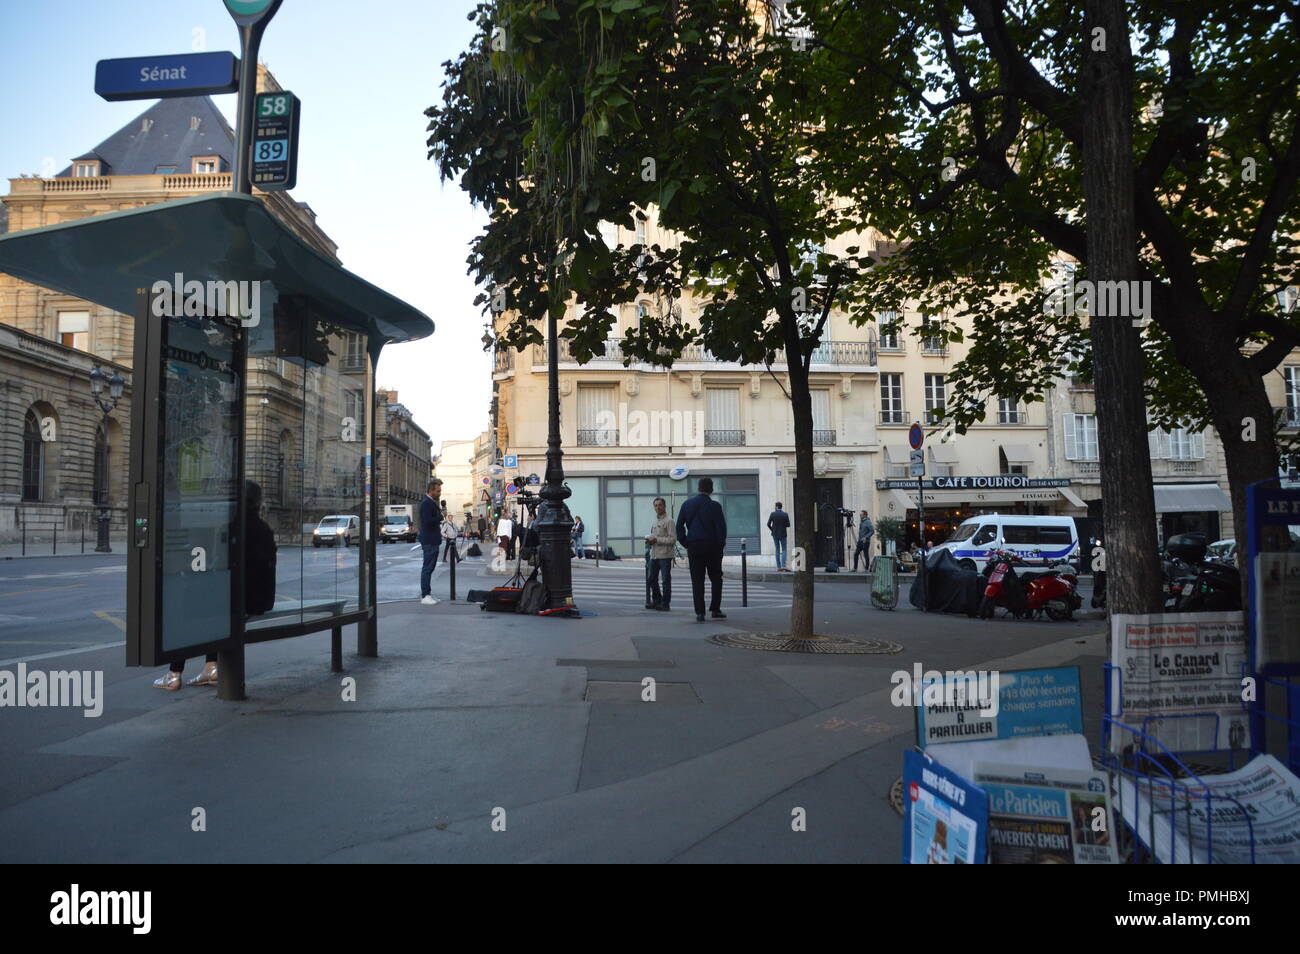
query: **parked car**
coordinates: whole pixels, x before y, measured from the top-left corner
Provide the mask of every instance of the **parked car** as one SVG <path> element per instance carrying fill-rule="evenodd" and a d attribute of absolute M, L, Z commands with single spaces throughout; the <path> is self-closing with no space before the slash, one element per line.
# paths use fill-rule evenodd
<path fill-rule="evenodd" d="M 328 515 L 323 517 L 313 532 L 313 547 L 330 546 L 350 546 L 355 542 L 359 542 L 361 534 L 359 517 L 355 515 Z"/>
<path fill-rule="evenodd" d="M 1072 563 L 1077 567 L 1082 558 L 1076 522 L 1068 516 L 1002 514 L 993 513 L 967 518 L 948 539 L 933 549 L 949 551 L 962 567 L 982 572 L 990 556 L 998 549 L 1016 552 L 1027 566 L 1049 566 L 1060 563 Z"/>

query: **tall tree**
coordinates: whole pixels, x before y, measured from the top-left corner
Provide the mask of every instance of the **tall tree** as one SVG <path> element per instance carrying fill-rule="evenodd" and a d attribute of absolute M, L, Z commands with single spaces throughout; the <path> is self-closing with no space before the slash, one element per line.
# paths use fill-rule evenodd
<path fill-rule="evenodd" d="M 1157 424 L 1214 425 L 1225 447 L 1238 540 L 1245 538 L 1245 486 L 1276 475 L 1277 434 L 1263 379 L 1300 343 L 1300 316 L 1283 314 L 1273 293 L 1296 280 L 1300 130 L 1300 33 L 1292 0 L 1136 0 L 1081 8 L 1068 0 L 906 0 L 870 7 L 839 0 L 790 0 L 791 13 L 817 37 L 811 46 L 828 84 L 826 134 L 815 144 L 820 162 L 837 169 L 864 218 L 904 241 L 904 252 L 870 274 L 875 285 L 863 308 L 878 309 L 891 299 L 918 298 L 930 316 L 968 317 L 975 331 L 971 350 L 953 378 L 961 396 L 947 411 L 958 430 L 981 418 L 989 394 L 1037 397 L 1060 371 L 1064 353 L 1095 374 L 1103 440 L 1104 494 L 1118 611 L 1140 611 L 1154 605 L 1154 522 L 1132 504 L 1135 489 L 1150 487 L 1137 386 L 1145 381 L 1146 404 Z M 1141 370 L 1133 363 L 1134 337 L 1124 317 L 1090 315 L 1091 353 L 1078 314 L 1044 314 L 1042 281 L 1053 258 L 1062 252 L 1080 263 L 1080 279 L 1105 280 L 1131 272 L 1150 288 Z M 1094 47 L 1103 28 L 1108 55 Z M 1135 235 L 1125 222 L 1131 204 Z M 1115 162 L 1128 141 L 1126 163 Z"/>
<path fill-rule="evenodd" d="M 768 368 L 784 359 L 786 375 L 770 375 L 788 393 L 794 421 L 796 482 L 793 512 L 796 548 L 813 553 L 815 514 L 810 362 L 834 306 L 853 297 L 868 260 L 856 246 L 834 255 L 825 249 L 853 225 L 807 159 L 820 119 L 814 91 L 819 84 L 802 43 L 774 36 L 748 0 L 721 0 L 697 6 L 650 0 L 502 0 L 478 7 L 479 33 L 473 48 L 447 67 L 443 106 L 431 108 L 431 152 L 446 179 L 460 174 L 463 188 L 495 214 L 474 246 L 471 268 L 485 284 L 510 288 L 514 319 L 495 328 L 501 345 L 519 345 L 541 339 L 535 320 L 542 307 L 562 308 L 570 291 L 583 308 L 564 331 L 579 362 L 601 351 L 615 321 L 614 308 L 651 291 L 666 305 L 623 340 L 624 357 L 667 366 L 698 341 L 718 360 Z M 681 238 L 674 247 L 610 247 L 600 238 L 602 221 L 629 226 L 653 205 L 661 226 Z M 813 637 L 813 587 L 811 559 L 794 576 L 791 636 Z M 700 307 L 696 323 L 684 321 L 679 304 L 686 288 Z"/>

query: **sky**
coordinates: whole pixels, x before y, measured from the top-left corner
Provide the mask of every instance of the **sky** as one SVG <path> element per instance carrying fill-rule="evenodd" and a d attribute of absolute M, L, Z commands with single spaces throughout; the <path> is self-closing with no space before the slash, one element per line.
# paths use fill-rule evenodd
<path fill-rule="evenodd" d="M 472 439 L 487 427 L 491 388 L 490 358 L 482 351 L 483 317 L 473 301 L 477 291 L 467 271 L 468 244 L 486 222 L 455 182 L 440 183 L 434 163 L 427 159 L 426 107 L 441 102 L 442 63 L 459 55 L 474 33 L 467 16 L 475 0 L 285 0 L 263 37 L 260 57 L 281 84 L 302 102 L 297 186 L 290 195 L 311 205 L 321 228 L 336 242 L 343 266 L 427 314 L 437 329 L 423 341 L 385 347 L 375 384 L 396 390 L 432 440 L 435 454 L 443 440 Z M 0 58 L 0 180 L 0 190 L 22 174 L 54 174 L 147 109 L 154 101 L 105 102 L 93 93 L 95 64 L 101 59 L 209 50 L 239 52 L 237 31 L 221 0 L 0 0 L 0 30 L 6 54 Z M 233 127 L 236 96 L 230 94 L 212 97 Z"/>

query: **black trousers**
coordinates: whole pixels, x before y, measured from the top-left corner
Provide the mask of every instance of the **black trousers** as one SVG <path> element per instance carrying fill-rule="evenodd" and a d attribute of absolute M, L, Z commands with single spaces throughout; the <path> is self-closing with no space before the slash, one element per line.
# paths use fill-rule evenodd
<path fill-rule="evenodd" d="M 688 558 L 696 615 L 701 617 L 705 613 L 704 590 L 704 580 L 707 573 L 711 586 L 710 612 L 720 612 L 722 591 L 722 565 L 723 547 L 719 544 L 687 544 Z"/>

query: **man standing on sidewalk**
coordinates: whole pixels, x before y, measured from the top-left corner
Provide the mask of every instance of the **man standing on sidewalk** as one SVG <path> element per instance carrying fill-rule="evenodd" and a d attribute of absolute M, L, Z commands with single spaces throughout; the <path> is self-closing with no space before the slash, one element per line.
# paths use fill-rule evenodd
<path fill-rule="evenodd" d="M 671 570 L 676 548 L 676 535 L 672 519 L 667 514 L 664 498 L 656 498 L 653 502 L 656 518 L 645 541 L 650 544 L 649 563 L 647 572 L 650 582 L 649 602 L 647 608 L 662 611 L 670 611 L 671 589 Z"/>
<path fill-rule="evenodd" d="M 704 579 L 707 572 L 711 585 L 710 611 L 713 619 L 726 619 L 721 609 L 722 573 L 722 557 L 727 535 L 725 515 L 720 504 L 712 499 L 713 485 L 711 478 L 705 477 L 699 480 L 699 494 L 683 503 L 676 522 L 677 538 L 685 542 L 687 548 L 697 622 L 705 622 Z"/>
<path fill-rule="evenodd" d="M 441 535 L 442 512 L 440 500 L 442 482 L 435 478 L 428 482 L 426 495 L 422 500 L 420 506 L 420 527 L 418 537 L 423 553 L 423 561 L 420 580 L 421 592 L 421 603 L 425 605 L 436 605 L 439 601 L 431 595 L 431 577 L 437 562 L 439 549 L 443 543 Z"/>
<path fill-rule="evenodd" d="M 853 559 L 853 571 L 857 570 L 859 553 L 863 557 L 864 570 L 870 568 L 870 554 L 871 542 L 874 535 L 874 526 L 866 510 L 861 510 L 860 515 L 858 537 Z"/>
<path fill-rule="evenodd" d="M 786 566 L 787 546 L 787 532 L 790 525 L 789 515 L 782 508 L 782 503 L 776 502 L 774 510 L 769 517 L 766 525 L 770 532 L 774 543 L 776 566 L 778 571 L 788 571 Z"/>

